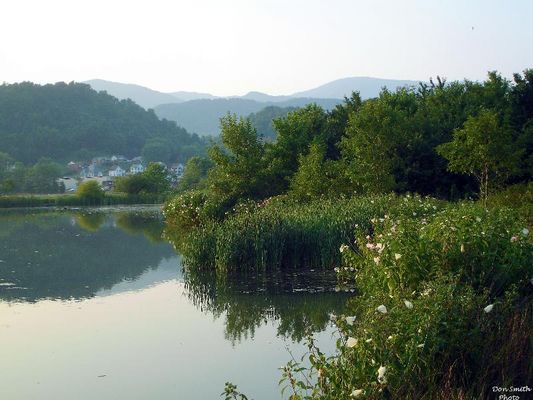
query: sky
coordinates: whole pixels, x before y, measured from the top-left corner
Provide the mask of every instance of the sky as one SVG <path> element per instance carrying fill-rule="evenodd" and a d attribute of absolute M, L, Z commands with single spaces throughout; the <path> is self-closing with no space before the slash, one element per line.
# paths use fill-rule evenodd
<path fill-rule="evenodd" d="M 274 94 L 288 94 L 309 89 L 339 78 L 354 76 L 369 76 L 382 78 L 424 80 L 439 75 L 451 80 L 462 79 L 483 80 L 489 70 L 496 70 L 511 79 L 512 73 L 533 67 L 533 0 L 367 0 L 172 0 L 129 1 L 115 0 L 3 0 L 0 4 L 0 82 L 32 81 L 39 83 L 82 81 L 96 78 L 126 83 L 133 83 L 166 92 L 183 90 L 205 92 L 223 96 L 243 94 L 253 90 Z"/>

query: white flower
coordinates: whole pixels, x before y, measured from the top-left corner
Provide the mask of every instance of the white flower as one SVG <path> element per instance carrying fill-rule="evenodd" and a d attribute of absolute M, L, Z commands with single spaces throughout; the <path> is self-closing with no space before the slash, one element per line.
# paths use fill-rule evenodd
<path fill-rule="evenodd" d="M 512 242 L 516 242 L 518 239 L 518 237 L 516 236 L 512 236 L 510 240 Z"/>
<path fill-rule="evenodd" d="M 460 250 L 463 254 L 465 250 L 464 244 L 461 244 Z"/>
<path fill-rule="evenodd" d="M 347 340 L 346 345 L 347 347 L 352 348 L 357 345 L 358 341 L 356 338 L 350 337 Z"/>
<path fill-rule="evenodd" d="M 370 339 L 365 340 L 365 343 L 371 343 L 372 342 L 372 338 L 368 338 Z"/>
<path fill-rule="evenodd" d="M 335 267 L 334 270 L 337 274 L 339 272 L 339 268 L 337 267 Z"/>
<path fill-rule="evenodd" d="M 417 348 L 423 348 L 425 345 L 425 343 L 424 343 L 417 345 Z"/>
<path fill-rule="evenodd" d="M 408 301 L 409 300 L 404 300 L 404 301 L 405 306 L 409 309 L 412 309 L 413 307 L 413 306 L 412 302 Z"/>
<path fill-rule="evenodd" d="M 376 308 L 377 311 L 383 314 L 386 314 L 388 312 L 386 307 L 385 305 L 381 305 Z"/>
<path fill-rule="evenodd" d="M 481 222 L 481 218 L 480 217 L 476 217 L 476 221 L 479 222 Z"/>
<path fill-rule="evenodd" d="M 396 254 L 394 255 L 396 260 L 399 260 L 402 256 L 402 255 L 398 253 L 394 253 Z"/>
<path fill-rule="evenodd" d="M 350 248 L 348 246 L 343 244 L 342 246 L 341 244 L 339 251 L 340 249 L 341 254 L 342 253 Z"/>
<path fill-rule="evenodd" d="M 488 305 L 483 309 L 485 313 L 490 313 L 492 310 L 494 306 L 494 304 L 489 304 L 491 305 Z"/>
<path fill-rule="evenodd" d="M 351 392 L 350 396 L 356 398 L 361 396 L 364 395 L 364 390 L 360 389 L 356 389 Z"/>
<path fill-rule="evenodd" d="M 523 228 L 522 230 L 522 234 L 525 236 L 527 236 L 529 234 L 529 230 L 527 228 Z"/>
<path fill-rule="evenodd" d="M 385 375 L 387 371 L 387 368 L 384 366 L 380 366 L 378 369 L 377 373 L 378 375 L 378 382 L 381 383 L 386 383 L 386 377 Z"/>
<path fill-rule="evenodd" d="M 392 340 L 393 338 L 393 336 L 391 335 L 389 336 L 388 336 L 387 340 Z"/>
<path fill-rule="evenodd" d="M 355 316 L 350 316 L 345 318 L 347 324 L 351 326 L 352 326 L 356 318 Z"/>
<path fill-rule="evenodd" d="M 379 264 L 380 260 L 380 257 L 374 257 L 374 259 L 373 259 L 376 264 Z"/>

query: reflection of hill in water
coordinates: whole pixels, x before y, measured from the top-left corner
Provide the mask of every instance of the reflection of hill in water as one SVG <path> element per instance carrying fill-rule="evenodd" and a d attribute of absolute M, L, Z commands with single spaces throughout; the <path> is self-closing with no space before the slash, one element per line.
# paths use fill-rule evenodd
<path fill-rule="evenodd" d="M 204 271 L 196 273 L 189 270 L 185 276 L 185 283 L 189 299 L 204 312 L 208 312 L 219 318 L 225 312 L 226 322 L 226 339 L 233 341 L 238 341 L 249 336 L 253 337 L 256 329 L 269 321 L 278 321 L 278 334 L 300 342 L 306 335 L 324 330 L 328 326 L 331 314 L 342 313 L 348 295 L 331 291 L 335 284 L 335 275 L 323 272 L 294 272 L 265 276 L 235 276 L 222 280 L 217 280 L 215 276 Z"/>
<path fill-rule="evenodd" d="M 176 257 L 170 246 L 160 240 L 163 223 L 157 215 L 140 212 L 131 213 L 121 212 L 114 214 L 90 213 L 72 213 L 0 214 L 0 299 L 9 300 L 35 301 L 43 298 L 76 299 L 94 296 L 97 291 L 110 288 L 114 285 L 125 280 L 133 280 L 151 268 L 156 268 L 164 258 Z"/>

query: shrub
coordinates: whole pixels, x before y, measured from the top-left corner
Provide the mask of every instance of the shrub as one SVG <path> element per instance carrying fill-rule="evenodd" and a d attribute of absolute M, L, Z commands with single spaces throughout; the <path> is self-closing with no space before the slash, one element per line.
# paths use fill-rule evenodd
<path fill-rule="evenodd" d="M 328 358 L 310 341 L 310 368 L 305 369 L 298 363 L 290 362 L 283 371 L 283 380 L 299 398 L 322 399 L 338 399 L 353 396 L 376 399 L 396 398 L 441 399 L 488 398 L 493 386 L 521 386 L 530 379 L 532 372 L 533 347 L 531 333 L 533 304 L 532 275 L 533 246 L 526 219 L 513 209 L 486 209 L 475 203 L 454 204 L 440 210 L 421 202 L 418 211 L 405 212 L 413 200 L 407 198 L 404 212 L 373 219 L 371 228 L 359 227 L 355 244 L 344 244 L 341 248 L 344 264 L 338 271 L 339 279 L 355 281 L 359 294 L 348 303 L 348 318 L 343 316 L 336 318 L 339 334 L 336 353 Z M 305 373 L 302 379 L 297 372 Z"/>
<path fill-rule="evenodd" d="M 84 182 L 79 185 L 76 193 L 78 198 L 87 203 L 91 205 L 96 205 L 101 204 L 104 198 L 105 194 L 103 190 L 98 183 L 98 182 L 90 180 Z"/>

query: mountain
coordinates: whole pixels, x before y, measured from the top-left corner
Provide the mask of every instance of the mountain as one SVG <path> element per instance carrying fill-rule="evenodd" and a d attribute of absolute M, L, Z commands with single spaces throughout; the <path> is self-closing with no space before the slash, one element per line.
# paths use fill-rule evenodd
<path fill-rule="evenodd" d="M 193 100 L 204 99 L 214 99 L 218 97 L 208 93 L 195 92 L 183 91 L 178 91 L 176 92 L 169 93 L 173 96 L 179 100 L 175 102 L 181 102 Z M 161 104 L 165 104 L 163 103 L 158 103 Z M 170 102 L 166 102 L 164 103 L 168 103 Z"/>
<path fill-rule="evenodd" d="M 204 141 L 196 135 L 192 135 L 172 121 L 161 121 L 152 110 L 147 111 L 130 100 L 119 100 L 104 92 L 97 92 L 88 85 L 77 83 L 55 83 L 42 86 L 28 82 L 0 85 L 0 151 L 8 154 L 16 160 L 32 164 L 44 156 L 58 161 L 83 160 L 96 156 L 118 154 L 131 158 L 140 155 L 145 147 L 149 147 L 150 151 L 158 150 L 165 153 L 172 162 L 178 159 L 183 160 L 204 150 Z"/>
<path fill-rule="evenodd" d="M 385 87 L 392 91 L 399 87 L 408 86 L 418 86 L 419 81 L 403 80 L 386 79 L 367 77 L 348 77 L 330 82 L 310 90 L 294 93 L 290 97 L 305 97 L 342 99 L 346 96 L 350 96 L 353 91 L 359 91 L 362 99 L 377 97 L 382 88 Z"/>
<path fill-rule="evenodd" d="M 289 107 L 267 106 L 261 110 L 256 113 L 251 113 L 248 117 L 250 121 L 256 130 L 258 134 L 268 141 L 274 141 L 277 136 L 273 124 L 273 120 L 279 118 L 285 117 L 288 113 L 296 110 L 296 107 Z"/>
<path fill-rule="evenodd" d="M 234 98 L 238 98 L 252 100 L 260 102 L 281 102 L 286 101 L 291 99 L 291 96 L 276 96 L 270 95 L 260 92 L 254 91 L 252 91 L 242 96 L 231 96 Z"/>
<path fill-rule="evenodd" d="M 265 107 L 275 105 L 282 108 L 289 107 L 301 107 L 311 103 L 315 103 L 326 109 L 331 109 L 342 101 L 338 99 L 300 98 L 289 98 L 288 100 L 273 102 L 261 102 L 253 100 L 238 98 L 219 98 L 217 99 L 208 99 L 192 100 L 187 102 L 171 104 L 165 104 L 155 107 L 155 113 L 161 118 L 175 121 L 189 131 L 204 136 L 216 136 L 219 132 L 219 122 L 220 118 L 228 113 L 233 113 L 245 117 L 252 113 L 256 113 Z"/>
<path fill-rule="evenodd" d="M 130 99 L 132 100 L 145 109 L 152 108 L 160 104 L 181 102 L 182 101 L 186 101 L 178 98 L 172 94 L 159 92 L 145 87 L 133 84 L 128 84 L 120 83 L 97 79 L 87 81 L 82 82 L 89 85 L 96 91 L 105 91 L 109 94 L 119 99 Z"/>

